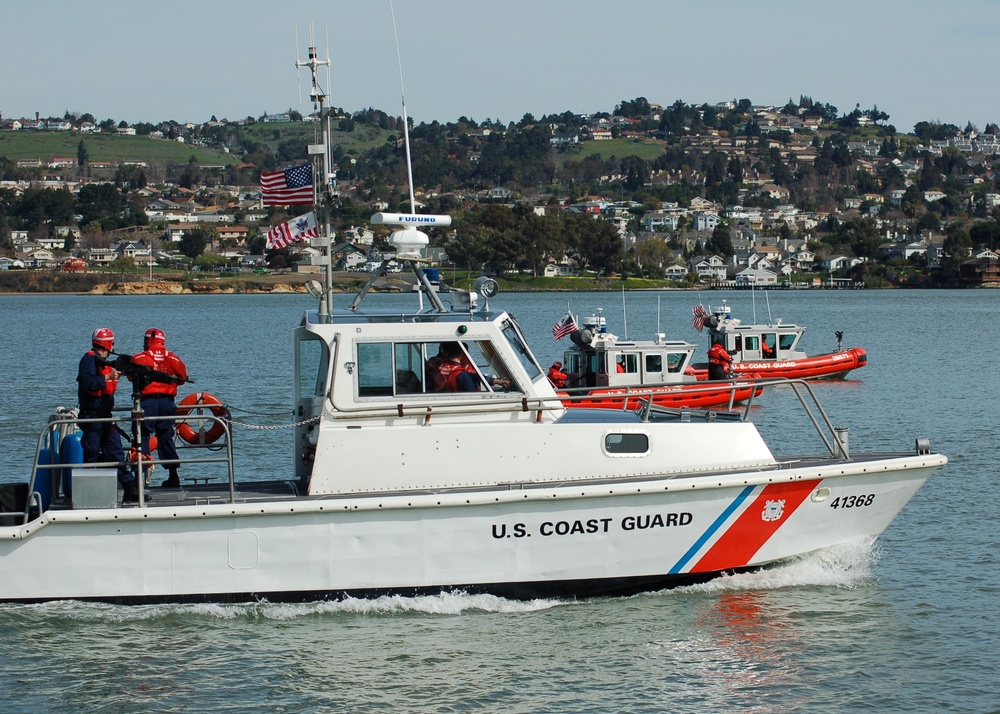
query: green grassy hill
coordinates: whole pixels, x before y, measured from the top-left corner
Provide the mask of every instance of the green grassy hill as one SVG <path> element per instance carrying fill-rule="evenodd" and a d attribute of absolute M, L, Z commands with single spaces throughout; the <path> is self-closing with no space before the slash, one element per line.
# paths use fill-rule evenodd
<path fill-rule="evenodd" d="M 652 139 L 619 138 L 605 141 L 589 141 L 566 148 L 558 153 L 559 161 L 574 160 L 578 161 L 590 156 L 596 156 L 605 161 L 612 157 L 622 158 L 628 156 L 636 156 L 646 160 L 652 160 L 663 155 L 666 142 Z"/>
<path fill-rule="evenodd" d="M 316 122 L 290 122 L 277 124 L 273 123 L 258 123 L 244 126 L 245 135 L 267 144 L 274 152 L 282 141 L 299 140 L 308 143 L 321 143 L 321 126 Z M 345 153 L 361 153 L 369 149 L 383 145 L 393 132 L 357 123 L 353 132 L 339 131 L 336 122 L 332 122 L 331 145 L 343 147 Z"/>
<path fill-rule="evenodd" d="M 238 152 L 228 153 L 212 148 L 205 148 L 163 139 L 153 139 L 147 136 L 123 136 L 107 134 L 81 134 L 66 132 L 34 131 L 0 132 L 0 156 L 9 160 L 37 159 L 46 164 L 54 158 L 76 159 L 79 142 L 83 141 L 90 162 L 108 161 L 115 165 L 123 161 L 144 161 L 150 164 L 161 163 L 185 164 L 193 155 L 200 164 L 237 164 L 242 160 Z M 274 153 L 282 142 L 299 140 L 305 144 L 320 143 L 322 139 L 315 134 L 321 129 L 317 123 L 292 122 L 279 124 L 265 123 L 248 125 L 241 129 L 247 137 L 266 144 Z M 334 146 L 342 146 L 346 154 L 358 154 L 383 144 L 392 132 L 357 124 L 353 132 L 341 132 L 334 126 L 331 140 Z"/>
<path fill-rule="evenodd" d="M 125 161 L 139 161 L 167 163 L 186 163 L 192 155 L 202 164 L 233 164 L 239 162 L 239 157 L 218 150 L 191 146 L 174 141 L 154 139 L 144 136 L 125 136 L 98 134 L 80 134 L 67 132 L 33 131 L 0 132 L 0 156 L 15 161 L 22 159 L 40 159 L 44 164 L 56 157 L 76 159 L 79 142 L 84 141 L 90 162 L 109 161 L 115 164 Z"/>

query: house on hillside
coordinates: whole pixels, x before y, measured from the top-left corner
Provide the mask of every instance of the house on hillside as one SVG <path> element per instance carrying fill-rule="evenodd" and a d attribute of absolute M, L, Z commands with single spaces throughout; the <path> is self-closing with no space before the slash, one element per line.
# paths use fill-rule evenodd
<path fill-rule="evenodd" d="M 727 267 L 725 261 L 717 255 L 712 255 L 707 257 L 700 257 L 692 260 L 690 267 L 690 272 L 696 274 L 701 281 L 709 282 L 726 280 L 727 276 Z"/>
<path fill-rule="evenodd" d="M 737 285 L 745 285 L 749 284 L 758 285 L 776 285 L 778 281 L 778 274 L 767 268 L 758 266 L 756 267 L 748 267 L 736 273 L 735 279 Z"/>

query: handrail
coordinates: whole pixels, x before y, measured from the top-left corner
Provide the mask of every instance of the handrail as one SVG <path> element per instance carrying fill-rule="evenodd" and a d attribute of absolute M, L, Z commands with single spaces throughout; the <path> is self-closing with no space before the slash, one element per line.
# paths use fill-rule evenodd
<path fill-rule="evenodd" d="M 743 406 L 741 420 L 746 420 L 749 416 L 753 403 L 756 387 L 765 388 L 780 386 L 790 386 L 795 394 L 804 412 L 817 434 L 832 457 L 850 460 L 850 456 L 831 421 L 819 401 L 808 380 L 801 378 L 780 378 L 776 379 L 761 379 L 747 380 L 754 384 L 755 388 Z M 648 421 L 651 414 L 663 409 L 647 404 L 642 411 L 642 417 L 644 421 Z M 812 401 L 812 407 L 807 403 L 806 396 Z M 823 431 L 824 425 L 828 431 L 830 438 Z M 819 420 L 813 412 L 814 408 L 819 415 Z M 807 393 L 803 396 L 802 389 Z"/>
<path fill-rule="evenodd" d="M 181 448 L 225 447 L 225 455 L 203 458 L 183 458 L 162 460 L 158 458 L 138 459 L 136 464 L 139 493 L 138 508 L 146 507 L 144 495 L 145 487 L 145 471 L 147 467 L 159 464 L 164 466 L 198 463 L 227 463 L 230 502 L 236 501 L 234 460 L 230 425 L 225 417 L 206 413 L 163 416 L 146 416 L 136 419 L 130 412 L 129 416 L 92 418 L 56 418 L 49 421 L 39 434 L 33 466 L 28 485 L 29 497 L 23 514 L 26 524 L 30 516 L 32 501 L 31 494 L 35 494 L 35 486 L 39 471 L 46 472 L 56 469 L 90 469 L 119 467 L 122 462 L 64 462 L 45 464 L 40 463 L 41 452 L 50 433 L 55 433 L 61 426 L 91 423 L 105 423 L 129 425 L 136 421 L 202 421 L 218 423 L 222 426 L 224 439 L 210 445 L 185 445 Z M 127 458 L 124 465 L 131 468 L 131 463 Z"/>

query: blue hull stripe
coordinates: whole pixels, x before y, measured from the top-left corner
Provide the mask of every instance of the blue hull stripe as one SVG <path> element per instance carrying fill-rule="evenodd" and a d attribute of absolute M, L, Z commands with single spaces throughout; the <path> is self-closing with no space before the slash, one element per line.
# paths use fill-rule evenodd
<path fill-rule="evenodd" d="M 700 549 L 710 540 L 726 521 L 755 490 L 755 486 L 747 486 L 709 527 L 684 555 L 667 573 L 676 574 L 681 572 Z"/>

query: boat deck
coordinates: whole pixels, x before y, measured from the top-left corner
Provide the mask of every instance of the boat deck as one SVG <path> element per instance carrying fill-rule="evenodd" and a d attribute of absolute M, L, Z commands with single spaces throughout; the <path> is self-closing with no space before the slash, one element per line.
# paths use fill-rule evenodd
<path fill-rule="evenodd" d="M 232 500 L 229 485 L 220 481 L 210 482 L 200 479 L 182 477 L 182 488 L 147 487 L 146 492 L 150 498 L 145 504 L 146 508 L 162 508 L 230 503 L 276 502 L 302 500 L 331 500 L 345 497 L 354 500 L 376 499 L 402 495 L 420 495 L 513 489 L 527 491 L 549 489 L 563 485 L 556 482 L 510 482 L 487 487 L 475 487 L 340 494 L 313 496 L 305 494 L 299 483 L 293 480 L 278 480 L 236 483 Z M 844 463 L 844 459 L 827 455 L 795 456 L 777 457 L 775 464 L 771 467 L 708 473 L 702 472 L 689 472 L 629 478 L 629 482 L 646 482 L 660 480 L 702 479 L 715 482 L 721 474 L 730 475 L 742 473 L 778 472 L 795 468 L 818 468 Z M 869 453 L 850 458 L 850 462 L 863 463 L 913 455 L 910 453 Z M 64 497 L 53 501 L 49 509 L 55 511 L 72 509 L 72 502 Z M 621 479 L 604 479 L 577 481 L 573 485 L 598 485 L 612 483 L 621 483 Z M 120 504 L 122 508 L 138 507 L 138 504 Z"/>

